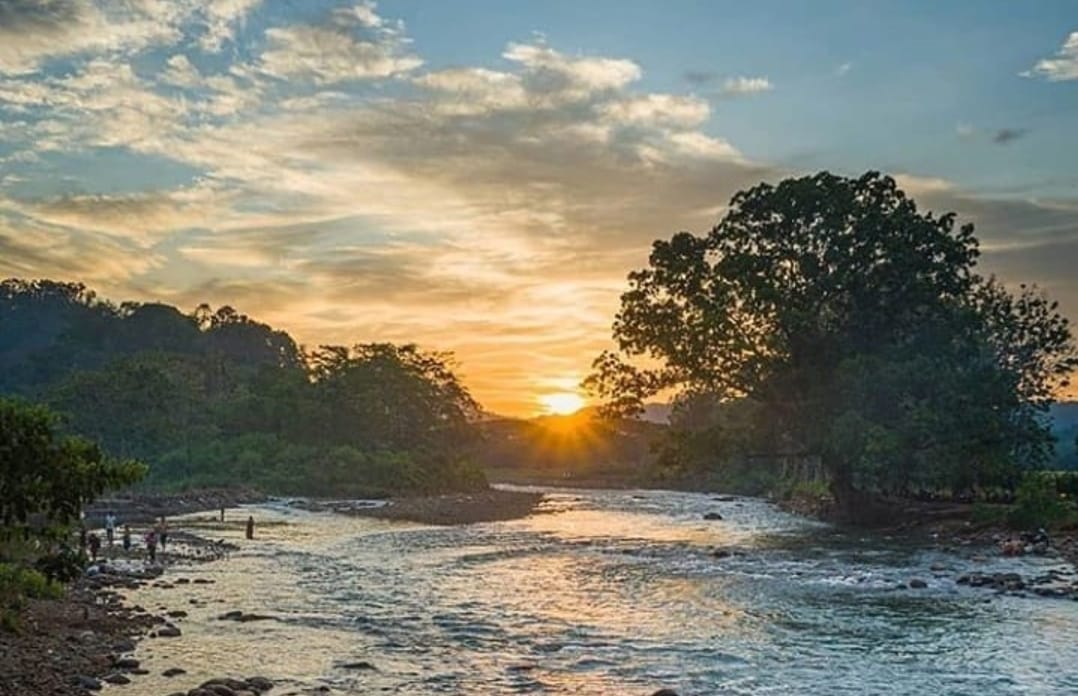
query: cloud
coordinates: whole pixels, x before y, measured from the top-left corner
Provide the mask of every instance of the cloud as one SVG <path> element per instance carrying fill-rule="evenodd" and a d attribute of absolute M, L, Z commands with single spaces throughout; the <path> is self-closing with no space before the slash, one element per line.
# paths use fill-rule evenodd
<path fill-rule="evenodd" d="M 1029 134 L 1030 130 L 1022 128 L 1001 128 L 991 132 L 986 132 L 970 124 L 962 123 L 956 127 L 956 133 L 962 140 L 978 140 L 983 136 L 985 140 L 998 145 L 1006 145 L 1022 138 Z"/>
<path fill-rule="evenodd" d="M 1068 36 L 1059 50 L 1053 57 L 1040 60 L 1029 70 L 1022 73 L 1024 77 L 1041 78 L 1050 81 L 1066 81 L 1078 79 L 1078 31 L 1073 31 Z"/>
<path fill-rule="evenodd" d="M 185 3 L 168 0 L 130 0 L 99 5 L 87 0 L 3 0 L 0 4 L 0 74 L 21 74 L 34 72 L 48 59 L 92 52 L 135 52 L 152 45 L 176 43 L 182 36 L 179 26 L 190 11 Z"/>
<path fill-rule="evenodd" d="M 774 89 L 773 84 L 765 77 L 741 77 L 728 78 L 724 81 L 720 91 L 721 94 L 730 95 L 743 95 L 759 93 L 770 91 Z"/>
<path fill-rule="evenodd" d="M 147 247 L 173 232 L 192 227 L 213 227 L 225 225 L 230 214 L 229 204 L 235 195 L 204 184 L 185 189 L 116 195 L 70 195 L 37 200 L 0 199 L 0 211 L 6 208 L 44 225 L 67 228 L 73 231 L 91 231 Z"/>
<path fill-rule="evenodd" d="M 997 144 L 1004 145 L 1019 139 L 1028 134 L 1028 130 L 1022 129 L 1003 128 L 996 131 L 992 137 L 992 141 Z"/>
<path fill-rule="evenodd" d="M 689 70 L 683 73 L 684 80 L 690 84 L 697 87 L 703 87 L 714 83 L 718 78 L 717 74 L 711 71 Z"/>
<path fill-rule="evenodd" d="M 203 6 L 206 28 L 206 32 L 199 41 L 201 48 L 213 52 L 220 51 L 225 43 L 234 39 L 235 26 L 254 8 L 261 3 L 261 0 L 210 0 Z"/>
<path fill-rule="evenodd" d="M 848 74 L 853 67 L 853 62 L 846 62 L 839 65 L 835 70 L 836 76 L 842 77 Z"/>
<path fill-rule="evenodd" d="M 408 41 L 402 36 L 402 26 L 388 27 L 375 12 L 374 3 L 367 3 L 347 11 L 341 10 L 334 13 L 330 21 L 322 25 L 304 25 L 270 28 L 266 33 L 270 48 L 262 53 L 258 69 L 265 74 L 282 79 L 308 77 L 321 85 L 354 80 L 385 78 L 409 72 L 421 66 L 424 61 L 406 49 Z"/>

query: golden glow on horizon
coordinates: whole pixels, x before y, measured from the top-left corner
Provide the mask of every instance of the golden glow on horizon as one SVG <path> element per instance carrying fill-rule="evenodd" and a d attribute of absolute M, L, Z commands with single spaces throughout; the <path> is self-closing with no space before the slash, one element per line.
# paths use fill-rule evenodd
<path fill-rule="evenodd" d="M 560 415 L 570 415 L 578 411 L 586 405 L 586 401 L 581 395 L 571 392 L 558 392 L 540 395 L 537 400 L 543 406 L 545 414 Z"/>

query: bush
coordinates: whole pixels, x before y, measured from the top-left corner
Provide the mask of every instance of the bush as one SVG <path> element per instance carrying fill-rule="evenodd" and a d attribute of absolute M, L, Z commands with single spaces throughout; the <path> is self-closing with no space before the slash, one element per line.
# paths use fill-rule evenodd
<path fill-rule="evenodd" d="M 60 551 L 40 557 L 34 564 L 36 569 L 42 573 L 50 580 L 62 583 L 67 583 L 73 581 L 81 575 L 86 565 L 87 558 L 84 553 L 65 546 Z"/>
<path fill-rule="evenodd" d="M 1031 472 L 1026 474 L 1016 491 L 1015 505 L 1010 514 L 1009 520 L 1012 525 L 1022 528 L 1045 527 L 1064 519 L 1068 512 L 1066 502 L 1057 489 L 1055 480 L 1038 472 Z"/>
<path fill-rule="evenodd" d="M 42 573 L 34 569 L 19 565 L 7 563 L 0 563 L 0 628 L 9 631 L 17 630 L 19 612 L 23 609 L 27 598 L 48 599 L 57 599 L 63 596 L 63 587 L 58 582 L 49 579 Z"/>

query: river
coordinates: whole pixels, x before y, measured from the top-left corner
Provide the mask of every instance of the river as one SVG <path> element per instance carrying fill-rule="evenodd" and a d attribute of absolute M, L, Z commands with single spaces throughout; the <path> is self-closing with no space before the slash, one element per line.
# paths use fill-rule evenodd
<path fill-rule="evenodd" d="M 135 654 L 152 673 L 109 693 L 166 694 L 215 676 L 266 676 L 279 682 L 273 694 L 311 693 L 320 686 L 341 694 L 649 694 L 663 686 L 687 696 L 722 694 L 1078 694 L 1078 601 L 1003 596 L 954 583 L 964 570 L 1037 572 L 1055 564 L 1050 559 L 973 559 L 976 549 L 948 551 L 909 547 L 885 538 L 850 536 L 780 511 L 764 501 L 746 498 L 719 501 L 707 495 L 660 491 L 550 491 L 542 514 L 511 522 L 440 528 L 304 511 L 283 502 L 249 509 L 259 522 L 256 542 L 244 542 L 238 525 L 215 533 L 242 546 L 229 560 L 173 571 L 168 577 L 210 578 L 215 584 L 140 589 L 131 598 L 149 608 L 186 609 L 181 638 L 143 640 Z M 215 620 L 218 614 L 234 609 L 271 615 L 273 620 L 245 623 Z M 914 576 L 928 581 L 927 589 L 897 589 Z M 176 665 L 189 673 L 169 680 L 160 671 Z M 712 555 L 717 546 L 735 551 L 725 559 Z M 702 520 L 711 511 L 722 512 L 723 521 Z M 345 667 L 365 660 L 374 670 Z"/>

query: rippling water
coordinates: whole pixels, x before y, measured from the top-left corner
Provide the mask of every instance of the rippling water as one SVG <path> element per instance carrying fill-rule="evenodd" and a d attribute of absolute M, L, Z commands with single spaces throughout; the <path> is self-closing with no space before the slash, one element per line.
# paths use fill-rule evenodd
<path fill-rule="evenodd" d="M 888 539 L 851 537 L 783 513 L 757 499 L 719 502 L 706 495 L 667 492 L 562 491 L 549 493 L 545 513 L 515 522 L 440 528 L 305 512 L 283 504 L 254 508 L 260 533 L 229 561 L 176 571 L 171 576 L 208 577 L 217 584 L 139 589 L 132 599 L 149 608 L 187 609 L 182 638 L 144 641 L 136 654 L 153 673 L 113 692 L 166 694 L 213 676 L 260 674 L 283 682 L 273 693 L 305 693 L 324 685 L 339 693 L 448 694 L 647 694 L 664 685 L 686 696 L 720 694 L 1078 694 L 1078 602 L 1002 596 L 954 584 L 962 570 L 1038 572 L 1052 563 L 1036 559 L 972 562 L 973 549 L 952 553 L 904 547 Z M 272 615 L 274 620 L 241 624 L 213 619 L 231 608 Z M 928 580 L 928 590 L 895 589 L 913 576 Z M 171 680 L 157 675 L 175 665 L 189 673 Z M 720 546 L 737 550 L 733 557 L 716 559 L 711 550 Z M 724 521 L 703 522 L 702 514 L 719 510 Z M 374 671 L 344 668 L 357 661 L 369 661 Z M 239 538 L 238 527 L 215 535 Z"/>

